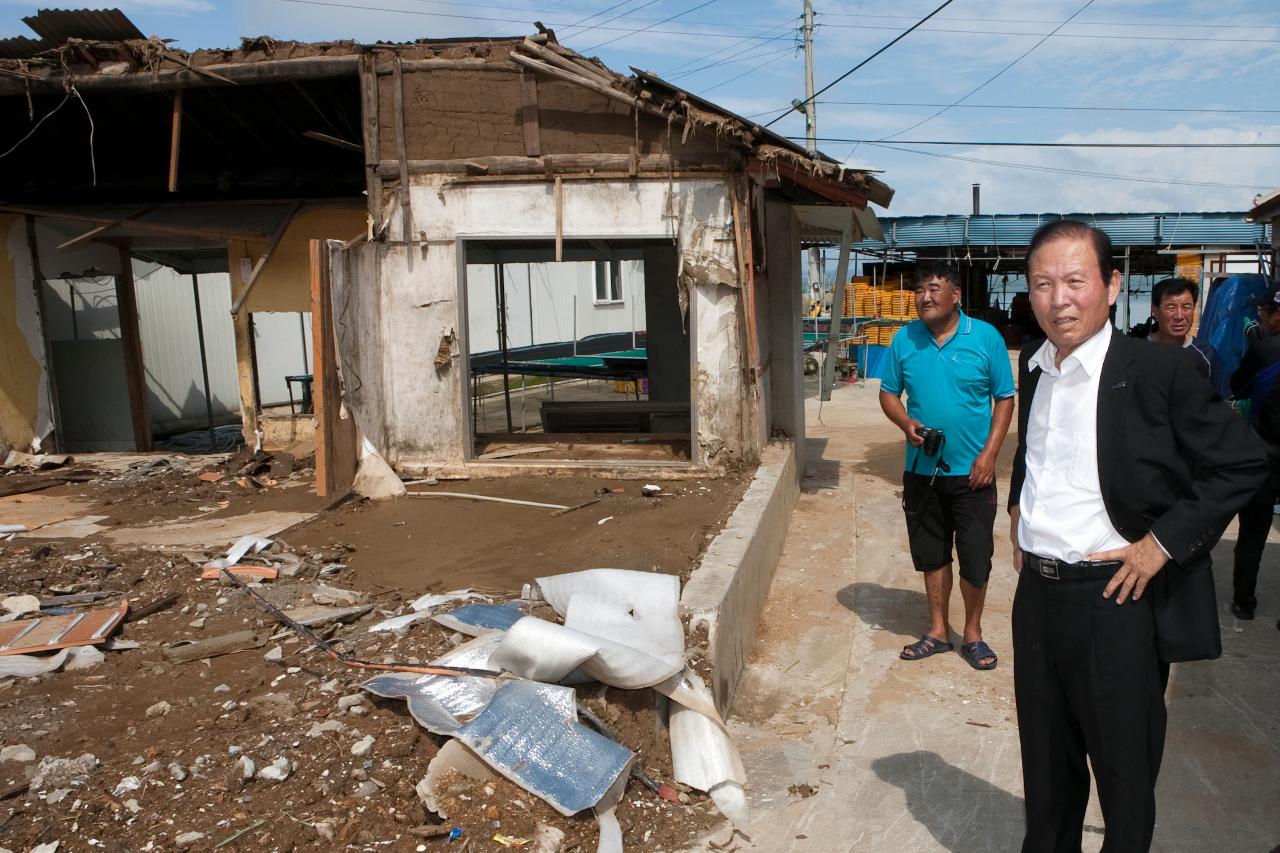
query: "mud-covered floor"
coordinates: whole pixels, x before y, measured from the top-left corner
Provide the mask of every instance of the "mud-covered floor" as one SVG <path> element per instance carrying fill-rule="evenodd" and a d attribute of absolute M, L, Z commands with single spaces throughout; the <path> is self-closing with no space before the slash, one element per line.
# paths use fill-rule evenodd
<path fill-rule="evenodd" d="M 414 788 L 443 740 L 420 729 L 401 703 L 363 695 L 358 686 L 368 675 L 308 647 L 235 588 L 199 579 L 198 555 L 218 556 L 222 548 L 198 547 L 148 550 L 95 533 L 85 538 L 0 540 L 0 593 L 39 596 L 110 591 L 107 605 L 127 596 L 134 611 L 171 593 L 181 597 L 173 606 L 116 630 L 115 639 L 140 644 L 132 650 L 106 650 L 104 662 L 85 670 L 0 680 L 0 745 L 7 748 L 0 772 L 0 847 L 20 851 L 58 840 L 61 849 L 156 850 L 183 846 L 195 850 L 300 849 L 457 850 L 460 842 L 417 837 L 409 829 L 442 822 L 461 829 L 471 851 L 504 849 L 492 836 L 528 837 L 539 820 L 566 830 L 565 851 L 595 849 L 595 821 L 589 814 L 567 819 L 505 780 L 453 790 L 449 820 L 425 811 Z M 332 586 L 373 609 L 353 621 L 316 628 L 345 651 L 368 660 L 428 661 L 460 640 L 431 620 L 415 623 L 404 636 L 367 629 L 425 593 L 471 587 L 503 602 L 537 576 L 605 566 L 686 575 L 742 495 L 748 478 L 660 483 L 668 496 L 641 497 L 642 482 L 584 477 L 455 481 L 415 490 L 468 492 L 572 506 L 599 498 L 599 502 L 556 517 L 550 509 L 447 498 L 405 498 L 379 503 L 351 499 L 331 508 L 313 493 L 308 462 L 280 459 L 247 479 L 243 456 L 211 464 L 160 465 L 92 471 L 92 478 L 32 493 L 102 516 L 107 530 L 278 511 L 318 513 L 314 519 L 280 533 L 275 547 L 298 556 L 298 572 L 264 587 L 280 607 L 311 606 Z M 633 779 L 618 812 L 628 850 L 673 850 L 721 820 L 706 796 L 691 791 L 685 804 L 661 799 Z M 587 688 L 578 694 L 638 756 L 637 763 L 659 782 L 671 782 L 669 746 L 653 692 Z M 188 663 L 170 661 L 163 651 L 177 641 L 197 641 L 249 630 L 257 633 L 254 648 Z M 45 758 L 74 759 L 88 753 L 85 771 L 18 791 Z M 245 778 L 246 756 L 258 772 L 276 762 L 288 767 L 286 779 Z M 61 473 L 0 477 L 1 487 Z M 217 483 L 197 479 L 202 472 L 225 474 Z"/>

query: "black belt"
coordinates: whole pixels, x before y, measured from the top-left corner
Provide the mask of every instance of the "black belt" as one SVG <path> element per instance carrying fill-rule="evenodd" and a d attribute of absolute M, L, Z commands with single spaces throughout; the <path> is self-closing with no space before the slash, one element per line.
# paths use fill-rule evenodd
<path fill-rule="evenodd" d="M 1024 568 L 1031 568 L 1046 579 L 1074 581 L 1109 579 L 1117 570 L 1122 565 L 1122 561 L 1084 561 L 1069 563 L 1057 559 L 1044 557 L 1024 552 L 1023 557 Z"/>

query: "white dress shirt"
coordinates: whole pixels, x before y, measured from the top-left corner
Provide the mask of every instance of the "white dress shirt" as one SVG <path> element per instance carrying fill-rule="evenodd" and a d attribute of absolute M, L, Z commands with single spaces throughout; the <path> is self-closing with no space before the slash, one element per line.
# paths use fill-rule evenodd
<path fill-rule="evenodd" d="M 1101 370 L 1113 332 L 1109 324 L 1070 353 L 1058 368 L 1056 347 L 1047 340 L 1030 359 L 1029 368 L 1042 370 L 1031 404 L 1025 444 L 1026 475 L 1019 502 L 1018 542 L 1024 552 L 1073 563 L 1085 560 L 1090 554 L 1124 547 L 1129 544 L 1111 524 L 1100 489 L 1097 449 L 1097 405 Z"/>

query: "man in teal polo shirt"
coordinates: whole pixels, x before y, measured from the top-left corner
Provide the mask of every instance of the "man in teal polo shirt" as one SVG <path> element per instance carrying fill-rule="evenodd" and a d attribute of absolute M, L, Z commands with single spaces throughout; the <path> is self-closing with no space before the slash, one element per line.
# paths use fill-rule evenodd
<path fill-rule="evenodd" d="M 880 392 L 881 409 L 907 436 L 903 497 L 910 548 L 915 569 L 923 574 L 930 615 L 930 628 L 915 642 L 905 646 L 899 657 L 913 661 L 952 649 L 948 613 L 953 577 L 952 541 L 958 558 L 965 620 L 960 653 L 975 670 L 995 669 L 998 657 L 982 638 L 981 619 L 993 551 L 993 529 L 996 510 L 995 463 L 1013 415 L 1015 387 L 1005 343 L 995 328 L 960 311 L 962 291 L 957 271 L 947 265 L 923 262 L 917 266 L 915 300 L 920 319 L 902 328 L 892 340 Z M 941 447 L 934 449 L 935 436 L 926 447 L 926 429 L 942 431 Z M 900 396 L 905 390 L 908 400 L 905 408 Z"/>

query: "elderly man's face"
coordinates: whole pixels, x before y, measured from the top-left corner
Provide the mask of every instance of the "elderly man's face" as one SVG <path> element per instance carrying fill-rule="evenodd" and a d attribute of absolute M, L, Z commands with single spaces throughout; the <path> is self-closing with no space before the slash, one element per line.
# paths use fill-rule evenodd
<path fill-rule="evenodd" d="M 1118 296 L 1121 277 L 1119 271 L 1113 271 L 1109 281 L 1104 279 L 1091 243 L 1085 238 L 1063 237 L 1041 246 L 1029 260 L 1028 279 L 1032 308 L 1038 322 L 1057 349 L 1059 362 L 1109 323 L 1109 309 Z"/>

